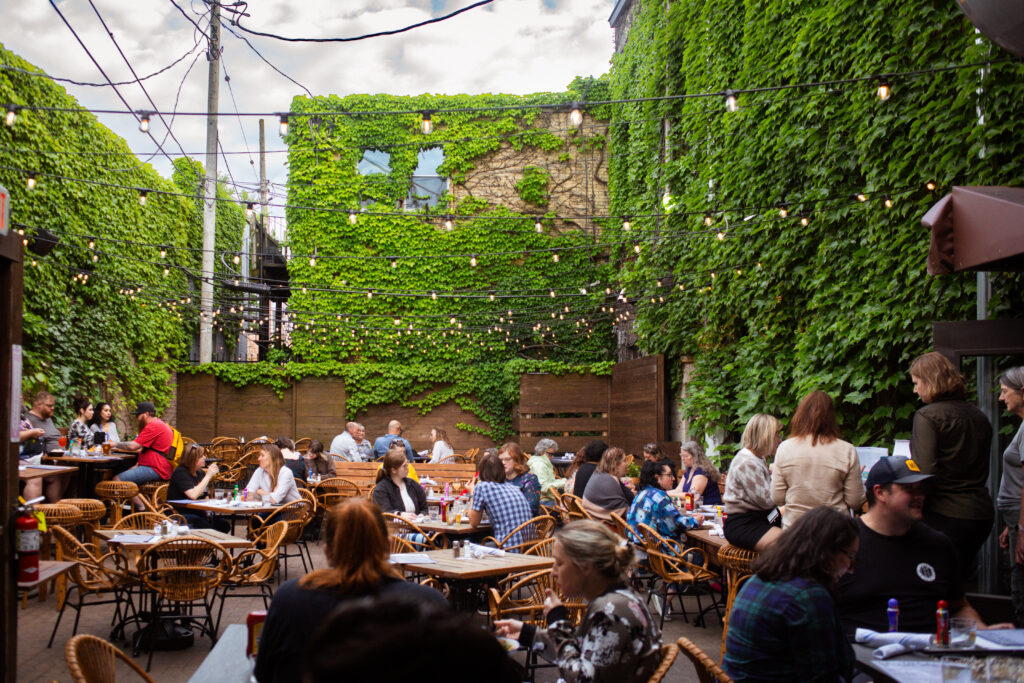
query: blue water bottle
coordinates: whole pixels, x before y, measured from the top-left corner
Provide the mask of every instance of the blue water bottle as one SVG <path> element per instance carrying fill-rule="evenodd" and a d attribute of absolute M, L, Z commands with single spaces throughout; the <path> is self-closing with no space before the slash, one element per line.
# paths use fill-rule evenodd
<path fill-rule="evenodd" d="M 898 602 L 894 597 L 888 601 L 887 615 L 888 621 L 888 632 L 898 632 L 899 611 Z"/>

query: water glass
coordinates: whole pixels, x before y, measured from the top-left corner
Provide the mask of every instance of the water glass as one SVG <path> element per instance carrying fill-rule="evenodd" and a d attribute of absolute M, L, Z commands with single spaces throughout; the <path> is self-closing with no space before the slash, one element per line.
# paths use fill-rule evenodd
<path fill-rule="evenodd" d="M 269 506 L 271 503 L 271 496 L 268 494 L 263 494 L 261 497 L 261 501 L 264 506 Z"/>
<path fill-rule="evenodd" d="M 951 656 L 945 656 L 941 658 L 942 681 L 947 682 L 969 683 L 972 681 L 977 680 L 974 675 L 975 666 L 975 662 L 971 657 Z M 984 672 L 982 668 L 981 675 L 981 680 L 984 680 Z"/>
<path fill-rule="evenodd" d="M 950 621 L 950 646 L 956 648 L 970 648 L 974 647 L 976 638 L 977 624 L 976 620 L 968 618 L 952 618 Z"/>

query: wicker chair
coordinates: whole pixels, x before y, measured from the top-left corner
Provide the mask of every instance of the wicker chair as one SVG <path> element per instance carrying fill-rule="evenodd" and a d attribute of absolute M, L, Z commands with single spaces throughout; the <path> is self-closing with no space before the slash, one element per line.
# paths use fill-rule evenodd
<path fill-rule="evenodd" d="M 321 535 L 321 528 L 324 522 L 324 510 L 320 505 L 314 492 L 307 488 L 299 488 L 298 490 L 303 499 L 307 501 L 311 506 L 312 516 L 310 522 L 307 526 L 303 536 L 305 540 L 314 542 L 318 541 Z"/>
<path fill-rule="evenodd" d="M 491 621 L 513 618 L 523 622 L 538 625 L 544 625 L 543 608 L 547 590 L 553 587 L 551 569 L 545 569 L 509 577 L 499 582 L 497 587 L 487 588 L 488 611 Z"/>
<path fill-rule="evenodd" d="M 526 555 L 549 557 L 553 557 L 553 552 L 554 538 L 547 538 L 537 542 L 529 548 L 522 554 Z"/>
<path fill-rule="evenodd" d="M 196 440 L 186 436 L 182 435 L 182 441 L 183 445 L 192 444 L 197 444 Z"/>
<path fill-rule="evenodd" d="M 95 492 L 98 498 L 106 503 L 108 507 L 108 523 L 112 525 L 121 519 L 123 513 L 122 509 L 124 504 L 139 494 L 138 486 L 132 482 L 111 480 L 96 483 Z"/>
<path fill-rule="evenodd" d="M 643 540 L 637 536 L 635 532 L 618 513 L 610 512 L 610 520 L 616 533 L 629 543 L 636 545 L 643 545 Z"/>
<path fill-rule="evenodd" d="M 265 609 L 269 607 L 269 600 L 272 596 L 270 585 L 278 566 L 278 549 L 288 529 L 288 524 L 282 520 L 261 529 L 255 540 L 257 546 L 247 549 L 235 557 L 231 573 L 225 577 L 220 586 L 220 605 L 216 622 L 216 631 L 219 631 L 225 601 L 229 597 L 262 597 Z"/>
<path fill-rule="evenodd" d="M 117 530 L 135 530 L 139 531 L 152 530 L 156 524 L 162 524 L 168 520 L 178 524 L 187 524 L 185 518 L 176 514 L 169 516 L 156 512 L 147 512 L 135 513 L 125 516 L 116 524 L 109 528 Z"/>
<path fill-rule="evenodd" d="M 138 564 L 140 582 L 152 592 L 153 602 L 151 613 L 149 653 L 146 670 L 151 668 L 154 640 L 159 622 L 162 618 L 161 607 L 168 603 L 176 605 L 173 615 L 166 617 L 177 622 L 189 621 L 210 637 L 212 643 L 216 642 L 217 633 L 212 617 L 211 590 L 216 597 L 217 588 L 231 572 L 233 561 L 228 551 L 217 543 L 200 538 L 188 536 L 163 540 L 147 548 L 142 554 Z M 206 615 L 195 615 L 200 606 Z"/>
<path fill-rule="evenodd" d="M 278 559 L 282 563 L 285 580 L 288 573 L 287 558 L 298 556 L 303 564 L 304 571 L 308 572 L 312 563 L 311 557 L 307 566 L 308 547 L 303 539 L 303 532 L 313 516 L 312 506 L 305 500 L 298 500 L 286 504 L 276 509 L 265 519 L 250 518 L 247 537 L 254 541 L 258 538 L 260 529 L 264 526 L 282 521 L 287 523 L 288 528 L 278 547 Z M 297 553 L 289 553 L 287 548 L 293 544 L 296 548 Z"/>
<path fill-rule="evenodd" d="M 218 474 L 213 478 L 214 486 L 218 488 L 228 488 L 239 483 L 244 479 L 246 472 L 246 467 L 237 464 L 229 464 L 222 468 L 219 468 Z"/>
<path fill-rule="evenodd" d="M 106 506 L 100 501 L 96 499 L 86 498 L 66 498 L 61 500 L 61 504 L 72 505 L 78 509 L 81 515 L 79 526 L 86 528 L 86 534 L 85 538 L 89 538 L 91 531 L 96 529 L 107 512 Z"/>
<path fill-rule="evenodd" d="M 331 509 L 335 505 L 343 499 L 353 497 L 359 497 L 361 493 L 360 486 L 355 482 L 349 479 L 342 477 L 330 477 L 321 481 L 315 488 L 315 495 L 320 506 L 326 511 Z"/>
<path fill-rule="evenodd" d="M 51 545 L 53 529 L 62 528 L 74 532 L 82 521 L 82 514 L 76 506 L 63 503 L 52 504 L 37 504 L 32 508 L 36 511 L 43 513 L 46 523 L 47 531 L 40 534 L 40 559 L 47 560 L 51 557 Z M 61 608 L 65 599 L 67 579 L 62 574 L 53 581 L 55 589 L 57 608 Z M 45 601 L 48 582 L 38 586 L 38 601 Z"/>
<path fill-rule="evenodd" d="M 700 683 L 734 683 L 732 679 L 704 652 L 696 644 L 684 637 L 680 637 L 677 642 L 679 648 L 693 663 Z"/>
<path fill-rule="evenodd" d="M 308 450 L 310 444 L 312 440 L 311 437 L 303 437 L 295 441 L 295 446 L 294 450 L 301 453 L 305 454 Z"/>
<path fill-rule="evenodd" d="M 418 549 L 408 540 L 399 536 L 389 535 L 388 534 L 389 554 L 408 553 L 418 552 Z"/>
<path fill-rule="evenodd" d="M 139 494 L 142 499 L 147 499 L 152 502 L 155 492 L 162 486 L 166 486 L 166 484 L 161 481 L 155 481 L 151 482 L 146 482 L 139 486 Z"/>
<path fill-rule="evenodd" d="M 556 521 L 553 517 L 546 515 L 541 515 L 521 524 L 507 534 L 504 539 L 499 540 L 491 536 L 484 538 L 480 543 L 492 542 L 498 547 L 508 552 L 522 553 L 542 540 L 551 537 L 555 527 Z M 511 544 L 511 539 L 523 531 L 526 540 L 522 540 L 517 544 Z"/>
<path fill-rule="evenodd" d="M 112 644 L 94 636 L 84 634 L 72 637 L 65 645 L 65 657 L 74 683 L 110 683 L 120 679 L 117 675 L 117 664 L 123 664 L 142 681 L 149 683 L 156 683 L 135 662 Z"/>
<path fill-rule="evenodd" d="M 719 600 L 708 584 L 719 578 L 717 574 L 708 568 L 708 559 L 704 551 L 698 548 L 682 548 L 675 540 L 663 537 L 647 524 L 639 524 L 639 530 L 644 540 L 648 560 L 651 570 L 661 581 L 661 591 L 656 594 L 661 602 L 661 628 L 663 628 L 665 617 L 670 608 L 670 600 L 669 590 L 672 584 L 685 586 L 697 599 L 698 616 L 695 620 L 694 625 L 703 625 L 704 613 L 713 608 L 722 620 L 722 615 Z M 681 593 L 675 593 L 683 612 L 684 621 L 689 621 Z M 701 595 L 709 595 L 712 604 L 705 608 L 701 604 Z M 653 583 L 649 589 L 648 599 L 655 594 Z M 700 564 L 695 563 L 696 558 L 700 560 Z"/>
<path fill-rule="evenodd" d="M 228 466 L 236 461 L 240 453 L 241 448 L 238 440 L 233 438 L 225 437 L 218 437 L 213 444 L 205 449 L 205 455 L 210 458 L 219 459 L 223 465 Z"/>
<path fill-rule="evenodd" d="M 416 552 L 423 552 L 448 547 L 448 540 L 444 533 L 438 532 L 432 534 L 425 531 L 415 524 L 398 515 L 390 513 L 383 513 L 389 536 L 398 536 L 405 539 L 415 548 Z"/>
<path fill-rule="evenodd" d="M 661 650 L 661 661 L 658 667 L 649 679 L 647 683 L 660 683 L 671 667 L 677 657 L 679 650 L 679 646 L 675 643 L 663 644 Z"/>
<path fill-rule="evenodd" d="M 566 493 L 561 497 L 568 517 L 568 521 L 574 521 L 582 519 L 592 519 L 591 515 L 587 512 L 583 505 L 582 500 L 573 494 Z"/>
<path fill-rule="evenodd" d="M 476 463 L 476 460 L 480 453 L 481 452 L 479 448 L 471 448 L 464 453 L 464 457 L 471 463 Z"/>
<path fill-rule="evenodd" d="M 140 496 L 146 511 L 169 515 L 175 512 L 172 506 L 167 503 L 167 492 L 169 488 L 169 484 L 160 484 L 154 487 L 149 484 L 143 486 Z"/>
<path fill-rule="evenodd" d="M 95 552 L 92 547 L 82 543 L 70 532 L 57 526 L 53 531 L 58 547 L 58 557 L 64 561 L 73 561 L 77 563 L 68 573 L 70 584 L 69 593 L 60 610 L 47 647 L 51 647 L 65 610 L 69 605 L 77 612 L 72 634 L 76 633 L 82 608 L 98 605 L 116 604 L 113 623 L 121 620 L 110 636 L 113 640 L 121 631 L 121 624 L 127 619 L 129 611 L 134 615 L 134 608 L 128 590 L 135 583 L 130 573 L 128 560 L 120 552 L 112 551 L 102 555 Z M 85 601 L 89 596 L 95 596 L 97 600 Z M 104 593 L 110 597 L 103 600 Z M 77 597 L 76 602 L 71 599 Z"/>
<path fill-rule="evenodd" d="M 743 582 L 752 575 L 752 563 L 760 554 L 756 551 L 739 548 L 730 544 L 725 544 L 718 550 L 718 560 L 726 579 L 727 599 L 723 624 L 720 660 L 724 657 L 729 618 L 735 598 Z"/>
<path fill-rule="evenodd" d="M 439 461 L 439 464 L 465 464 L 472 463 L 472 458 L 466 455 L 454 454 L 444 458 Z"/>

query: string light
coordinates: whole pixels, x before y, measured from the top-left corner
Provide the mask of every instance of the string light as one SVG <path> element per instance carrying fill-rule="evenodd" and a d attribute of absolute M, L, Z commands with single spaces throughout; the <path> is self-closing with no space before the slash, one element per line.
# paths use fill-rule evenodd
<path fill-rule="evenodd" d="M 559 255 L 556 251 L 552 256 L 553 262 L 558 263 L 559 261 Z"/>
<path fill-rule="evenodd" d="M 473 268 L 477 266 L 477 259 L 475 254 L 471 256 L 470 260 L 470 264 Z"/>
<path fill-rule="evenodd" d="M 885 101 L 889 99 L 891 95 L 891 87 L 890 82 L 885 77 L 879 80 L 877 88 L 877 95 L 880 100 Z"/>
<path fill-rule="evenodd" d="M 936 188 L 936 184 L 935 182 L 930 180 L 926 184 L 926 188 L 930 191 L 934 191 Z"/>
<path fill-rule="evenodd" d="M 431 294 L 431 299 L 436 301 L 438 297 L 436 291 L 432 291 Z"/>
<path fill-rule="evenodd" d="M 630 220 L 626 219 L 624 219 L 622 225 L 622 230 L 627 232 L 631 230 L 631 224 Z"/>
<path fill-rule="evenodd" d="M 10 104 L 7 109 L 6 114 L 5 122 L 8 127 L 12 127 L 16 121 L 17 113 L 18 108 Z"/>
<path fill-rule="evenodd" d="M 149 131 L 150 123 L 150 112 L 142 112 L 139 124 L 139 130 L 144 133 L 146 133 Z"/>
<path fill-rule="evenodd" d="M 638 256 L 641 252 L 641 248 L 639 244 L 635 244 L 634 247 L 634 251 Z"/>
<path fill-rule="evenodd" d="M 724 94 L 725 94 L 725 98 L 726 108 L 730 113 L 735 113 L 738 109 L 738 102 L 737 97 L 735 92 L 731 90 L 726 90 Z"/>
<path fill-rule="evenodd" d="M 859 193 L 855 195 L 857 200 L 861 202 L 865 202 L 868 198 L 866 194 L 862 193 Z"/>
<path fill-rule="evenodd" d="M 357 214 L 353 211 L 352 210 L 349 214 L 349 218 L 348 219 L 350 223 L 354 225 L 357 221 Z"/>
<path fill-rule="evenodd" d="M 422 114 L 421 129 L 424 134 L 428 135 L 432 133 L 433 129 L 433 125 L 430 111 L 424 111 Z"/>
<path fill-rule="evenodd" d="M 317 247 L 314 247 L 314 251 L 309 260 L 310 267 L 315 267 L 316 265 Z"/>
<path fill-rule="evenodd" d="M 575 126 L 578 126 L 582 124 L 583 118 L 581 108 L 581 104 L 573 102 L 569 117 L 571 124 Z"/>
<path fill-rule="evenodd" d="M 236 253 L 233 257 L 233 261 L 236 265 L 240 264 L 241 260 L 240 254 Z"/>
<path fill-rule="evenodd" d="M 892 208 L 893 204 L 893 200 L 888 196 L 886 196 L 883 201 L 884 205 L 887 209 Z"/>
<path fill-rule="evenodd" d="M 803 227 L 807 227 L 809 224 L 809 217 L 806 215 L 802 215 L 800 221 L 800 222 Z"/>
<path fill-rule="evenodd" d="M 147 199 L 148 191 L 144 190 L 140 190 L 139 196 L 138 200 L 140 205 L 145 206 L 147 203 Z"/>
<path fill-rule="evenodd" d="M 780 218 L 788 218 L 788 209 L 785 204 L 779 204 L 778 211 Z"/>
<path fill-rule="evenodd" d="M 36 185 L 36 179 L 34 174 L 28 174 L 26 181 L 26 186 L 28 190 L 34 189 Z"/>
<path fill-rule="evenodd" d="M 289 116 L 288 114 L 283 113 L 279 114 L 280 120 L 280 134 L 282 137 L 286 136 L 288 132 Z"/>
<path fill-rule="evenodd" d="M 714 220 L 712 215 L 710 214 L 705 214 L 703 221 L 704 225 L 709 227 L 713 224 Z"/>
<path fill-rule="evenodd" d="M 489 298 L 491 302 L 495 301 L 495 294 L 493 291 L 489 293 Z"/>
<path fill-rule="evenodd" d="M 392 257 L 391 256 L 390 261 L 391 266 L 394 270 L 397 266 L 398 261 L 396 257 Z"/>
<path fill-rule="evenodd" d="M 535 221 L 535 230 L 538 234 L 543 232 L 543 226 L 540 220 Z"/>
<path fill-rule="evenodd" d="M 453 229 L 453 221 L 452 216 L 446 214 L 444 222 L 444 226 L 445 230 L 450 231 Z"/>
<path fill-rule="evenodd" d="M 725 235 L 724 231 L 720 230 L 719 230 L 716 236 L 719 241 L 723 241 L 725 236 Z"/>
<path fill-rule="evenodd" d="M 91 250 L 95 249 L 96 244 L 95 242 L 95 238 L 91 236 L 87 238 L 87 244 L 89 249 Z"/>

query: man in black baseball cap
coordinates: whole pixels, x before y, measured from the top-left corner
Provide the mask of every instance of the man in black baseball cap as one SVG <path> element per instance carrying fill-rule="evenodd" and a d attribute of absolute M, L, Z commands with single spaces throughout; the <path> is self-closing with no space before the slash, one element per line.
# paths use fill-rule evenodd
<path fill-rule="evenodd" d="M 137 403 L 134 413 L 133 411 L 133 415 L 138 416 L 142 414 L 156 415 L 156 409 L 153 403 L 145 401 Z"/>
<path fill-rule="evenodd" d="M 868 511 L 859 518 L 860 547 L 851 572 L 841 580 L 837 589 L 837 603 L 844 626 L 851 633 L 858 627 L 887 631 L 887 609 L 889 599 L 897 599 L 899 607 L 899 631 L 934 632 L 937 601 L 947 601 L 951 616 L 972 618 L 977 621 L 980 628 L 986 628 L 980 617 L 967 602 L 961 582 L 956 550 L 948 537 L 921 522 L 927 482 L 933 475 L 924 474 L 912 459 L 894 456 L 880 459 L 870 470 L 866 482 Z"/>
<path fill-rule="evenodd" d="M 136 416 L 139 430 L 138 436 L 131 441 L 118 443 L 115 447 L 119 450 L 133 451 L 139 453 L 137 464 L 115 476 L 115 480 L 132 482 L 140 486 L 146 483 L 169 480 L 174 468 L 172 461 L 167 458 L 173 441 L 173 430 L 156 416 L 156 409 L 153 403 L 146 401 L 138 402 L 133 413 Z M 141 499 L 137 496 L 132 500 L 136 510 L 145 509 Z"/>

